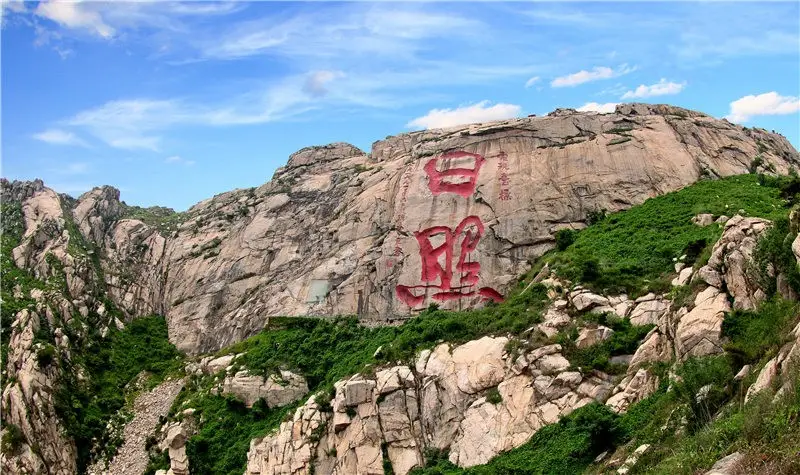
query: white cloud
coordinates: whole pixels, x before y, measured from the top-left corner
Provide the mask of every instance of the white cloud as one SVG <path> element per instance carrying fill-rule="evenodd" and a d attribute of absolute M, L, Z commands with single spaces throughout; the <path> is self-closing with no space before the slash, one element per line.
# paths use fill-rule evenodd
<path fill-rule="evenodd" d="M 445 128 L 464 124 L 484 122 L 513 118 L 518 116 L 522 108 L 518 105 L 501 103 L 493 105 L 489 105 L 489 101 L 482 101 L 473 105 L 461 107 L 454 109 L 433 109 L 425 115 L 412 120 L 407 125 L 407 127 L 422 128 L 428 129 L 437 128 Z"/>
<path fill-rule="evenodd" d="M 95 10 L 86 7 L 87 3 L 77 2 L 58 1 L 50 0 L 50 1 L 39 3 L 34 13 L 41 17 L 47 18 L 65 27 L 73 29 L 84 29 L 103 38 L 109 38 L 113 36 L 115 32 L 114 28 L 105 23 L 100 14 Z"/>
<path fill-rule="evenodd" d="M 625 92 L 620 99 L 643 98 L 666 95 L 672 95 L 680 93 L 686 85 L 686 82 L 681 83 L 669 82 L 663 78 L 657 83 L 649 86 L 643 85 L 638 86 L 635 90 Z"/>
<path fill-rule="evenodd" d="M 766 115 L 779 115 L 792 114 L 800 112 L 800 98 L 789 96 L 782 96 L 773 91 L 772 92 L 756 95 L 748 95 L 730 103 L 730 113 L 725 118 L 733 122 L 748 122 L 753 116 Z"/>
<path fill-rule="evenodd" d="M 33 138 L 37 140 L 52 144 L 61 145 L 67 145 L 88 147 L 88 144 L 73 133 L 59 129 L 49 129 L 33 135 Z"/>
<path fill-rule="evenodd" d="M 605 103 L 589 102 L 578 108 L 577 107 L 577 111 L 584 112 L 592 112 L 609 113 L 613 113 L 618 103 Z"/>
<path fill-rule="evenodd" d="M 304 11 L 287 19 L 277 20 L 278 16 L 270 16 L 238 24 L 218 36 L 197 43 L 201 56 L 207 59 L 237 59 L 249 56 L 271 54 L 297 59 L 341 57 L 345 59 L 368 55 L 373 63 L 387 57 L 396 62 L 400 58 L 409 58 L 424 46 L 424 42 L 433 38 L 473 38 L 481 31 L 482 23 L 451 12 L 442 13 L 417 5 L 368 5 L 355 3 L 336 8 L 332 7 Z"/>
<path fill-rule="evenodd" d="M 540 81 L 540 77 L 538 76 L 534 76 L 527 80 L 525 84 L 525 88 L 529 88 L 535 84 L 539 81 Z"/>
<path fill-rule="evenodd" d="M 304 85 L 303 90 L 313 96 L 323 96 L 328 93 L 326 86 L 328 83 L 338 78 L 344 77 L 344 72 L 339 71 L 320 70 L 322 71 L 317 71 L 309 75 Z"/>
<path fill-rule="evenodd" d="M 175 155 L 176 156 L 171 156 L 166 158 L 165 161 L 166 163 L 177 164 L 181 164 L 187 166 L 191 166 L 195 164 L 196 163 L 194 160 L 190 160 L 184 159 L 182 157 Z"/>
<path fill-rule="evenodd" d="M 616 69 L 608 67 L 595 67 L 590 71 L 584 70 L 568 75 L 555 78 L 551 83 L 551 87 L 570 87 L 589 82 L 617 77 L 634 71 L 636 67 L 628 67 L 625 63 Z"/>

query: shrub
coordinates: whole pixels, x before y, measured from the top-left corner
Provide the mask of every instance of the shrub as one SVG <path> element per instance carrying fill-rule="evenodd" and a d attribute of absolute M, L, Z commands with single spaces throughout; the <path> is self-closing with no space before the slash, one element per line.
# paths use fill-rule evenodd
<path fill-rule="evenodd" d="M 5 431 L 2 438 L 1 445 L 3 455 L 10 456 L 16 454 L 20 447 L 25 441 L 24 435 L 21 429 L 16 425 L 5 422 L 4 427 Z"/>
<path fill-rule="evenodd" d="M 562 251 L 566 250 L 575 240 L 575 236 L 577 233 L 577 231 L 570 229 L 562 229 L 557 232 L 555 237 L 556 241 L 556 246 L 557 250 Z"/>
<path fill-rule="evenodd" d="M 40 367 L 46 367 L 53 363 L 55 356 L 56 351 L 54 346 L 49 344 L 44 344 L 37 352 L 37 361 Z"/>
<path fill-rule="evenodd" d="M 594 278 L 582 281 L 585 286 L 596 291 L 625 292 L 634 298 L 654 289 L 654 285 L 663 286 L 664 279 L 673 273 L 674 258 L 697 248 L 703 239 L 709 244 L 698 256 L 694 264 L 698 265 L 710 255 L 710 244 L 717 241 L 723 229 L 719 226 L 698 227 L 690 222 L 697 213 L 731 214 L 731 210 L 743 209 L 746 215 L 762 217 L 773 220 L 788 215 L 780 187 L 786 180 L 776 181 L 775 187 L 759 185 L 757 175 L 741 175 L 716 180 L 702 181 L 678 191 L 652 198 L 630 209 L 609 215 L 576 234 L 574 242 L 563 251 L 553 250 L 543 258 L 557 275 L 572 281 L 582 280 L 586 261 L 596 262 L 595 272 L 590 272 L 585 276 Z"/>
<path fill-rule="evenodd" d="M 787 334 L 800 312 L 800 305 L 776 296 L 761 304 L 757 311 L 742 310 L 738 309 L 727 313 L 724 318 L 722 325 L 722 335 L 731 340 L 724 346 L 732 361 L 734 371 L 738 370 L 741 366 L 758 362 L 771 350 L 776 349 L 782 342 L 782 337 Z"/>
<path fill-rule="evenodd" d="M 785 216 L 775 220 L 773 224 L 762 236 L 753 252 L 753 264 L 755 268 L 759 285 L 768 295 L 773 295 L 776 291 L 776 275 L 783 274 L 791 288 L 796 292 L 800 292 L 800 272 L 791 246 L 796 234 L 790 232 L 789 221 Z"/>
<path fill-rule="evenodd" d="M 487 390 L 486 397 L 486 401 L 494 405 L 498 404 L 502 402 L 502 396 L 499 391 L 497 387 L 494 387 Z"/>
<path fill-rule="evenodd" d="M 676 373 L 679 378 L 673 385 L 676 396 L 689 407 L 690 413 L 687 419 L 689 431 L 694 432 L 709 422 L 718 409 L 726 402 L 731 395 L 730 383 L 733 377 L 731 367 L 726 357 L 722 356 L 715 357 L 696 358 L 688 360 L 677 369 Z"/>

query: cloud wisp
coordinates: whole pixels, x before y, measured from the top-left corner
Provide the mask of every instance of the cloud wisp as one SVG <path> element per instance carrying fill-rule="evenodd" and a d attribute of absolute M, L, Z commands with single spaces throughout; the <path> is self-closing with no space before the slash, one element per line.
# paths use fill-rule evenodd
<path fill-rule="evenodd" d="M 50 129 L 34 134 L 32 137 L 37 140 L 54 145 L 66 145 L 73 146 L 88 147 L 89 144 L 75 135 L 74 133 L 60 129 Z"/>
<path fill-rule="evenodd" d="M 491 106 L 489 101 L 484 100 L 475 104 L 451 109 L 434 109 L 430 111 L 425 115 L 414 119 L 408 122 L 407 127 L 428 129 L 453 127 L 459 125 L 493 121 L 513 118 L 519 116 L 521 109 L 519 105 L 500 103 Z"/>
<path fill-rule="evenodd" d="M 551 87 L 557 88 L 562 87 L 571 87 L 590 82 L 614 78 L 633 72 L 636 68 L 624 64 L 616 69 L 609 67 L 601 66 L 595 67 L 590 70 L 582 70 L 578 72 L 563 76 L 557 77 L 551 81 Z"/>

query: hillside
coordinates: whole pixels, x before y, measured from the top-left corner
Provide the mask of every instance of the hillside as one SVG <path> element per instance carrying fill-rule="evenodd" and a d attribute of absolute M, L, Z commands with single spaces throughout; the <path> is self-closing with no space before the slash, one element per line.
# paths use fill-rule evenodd
<path fill-rule="evenodd" d="M 112 187 L 97 188 L 75 200 L 35 182 L 2 183 L 3 468 L 11 473 L 150 473 L 170 469 L 172 474 L 373 473 L 605 473 L 628 467 L 628 473 L 695 473 L 734 451 L 745 469 L 794 474 L 800 465 L 792 440 L 799 435 L 795 359 L 800 352 L 797 297 L 800 292 L 798 217 L 792 211 L 800 186 L 795 170 L 800 157 L 784 138 L 674 107 L 623 104 L 613 115 L 558 110 L 548 116 L 404 135 L 377 142 L 369 156 L 344 143 L 301 150 L 265 186 L 218 195 L 183 213 L 127 206 Z"/>

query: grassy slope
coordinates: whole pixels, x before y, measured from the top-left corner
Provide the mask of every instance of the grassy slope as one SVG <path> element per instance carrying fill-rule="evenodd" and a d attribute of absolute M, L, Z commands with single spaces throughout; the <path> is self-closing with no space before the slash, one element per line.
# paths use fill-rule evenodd
<path fill-rule="evenodd" d="M 699 182 L 682 190 L 651 199 L 629 210 L 608 216 L 577 234 L 573 244 L 563 251 L 550 253 L 544 258 L 563 276 L 599 290 L 626 291 L 635 296 L 650 290 L 665 290 L 669 288 L 668 274 L 672 271 L 673 259 L 685 254 L 694 242 L 710 247 L 721 235 L 721 226 L 700 227 L 691 223 L 691 218 L 700 213 L 732 216 L 742 210 L 745 216 L 756 216 L 774 219 L 786 215 L 785 203 L 778 188 L 761 185 L 756 175 L 740 175 L 720 180 Z M 599 266 L 597 278 L 586 280 L 586 262 L 596 262 Z"/>
<path fill-rule="evenodd" d="M 270 327 L 259 334 L 220 353 L 248 352 L 239 363 L 254 371 L 266 374 L 278 368 L 294 369 L 307 376 L 312 390 L 329 389 L 334 381 L 359 371 L 369 371 L 372 365 L 409 359 L 414 353 L 439 341 L 461 342 L 487 334 L 520 333 L 540 320 L 546 302 L 543 288 L 536 285 L 521 295 L 525 282 L 524 278 L 505 303 L 471 312 L 449 312 L 431 309 L 401 326 L 370 329 L 359 327 L 354 320 L 274 319 Z M 588 259 L 599 263 L 601 277 L 587 284 L 596 287 L 626 290 L 634 294 L 654 288 L 661 290 L 673 267 L 673 258 L 680 256 L 693 243 L 701 241 L 707 252 L 722 232 L 722 227 L 717 225 L 701 228 L 689 222 L 695 214 L 703 212 L 732 215 L 743 209 L 746 214 L 774 219 L 787 214 L 786 205 L 777 187 L 762 186 L 756 176 L 740 176 L 717 181 L 700 182 L 683 190 L 649 200 L 642 205 L 608 217 L 574 236 L 574 243 L 563 251 L 550 253 L 541 260 L 549 262 L 563 276 L 581 281 L 581 267 Z M 638 406 L 648 410 L 635 411 L 621 419 L 612 415 L 603 416 L 609 427 L 585 428 L 582 423 L 595 418 L 580 416 L 584 411 L 596 415 L 605 413 L 605 409 L 592 406 L 576 412 L 575 416 L 542 432 L 522 448 L 499 457 L 487 470 L 476 468 L 474 473 L 560 473 L 552 467 L 585 467 L 606 444 L 595 445 L 591 434 L 613 429 L 617 444 L 637 437 L 635 430 L 651 417 L 651 407 L 657 403 L 650 400 Z M 190 462 L 197 473 L 241 474 L 250 438 L 262 435 L 275 428 L 280 420 L 273 411 L 260 418 L 250 417 L 232 402 L 208 393 L 208 387 L 200 380 L 194 390 L 183 395 L 181 402 L 199 409 L 204 418 L 219 421 L 203 427 L 190 442 Z M 630 351 L 646 331 L 623 322 L 613 322 L 619 329 L 614 340 L 587 351 L 567 350 L 571 360 L 579 366 L 609 369 L 608 357 Z M 576 457 L 546 456 L 565 444 Z M 219 426 L 236 427 L 235 431 L 220 433 Z M 532 460 L 541 458 L 541 465 L 530 465 Z M 372 356 L 379 347 L 383 348 L 376 359 Z M 433 456 L 434 464 L 447 464 Z M 449 471 L 461 472 L 456 467 L 448 467 Z"/>

